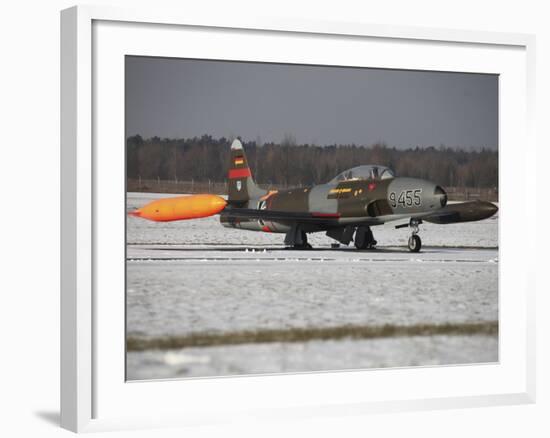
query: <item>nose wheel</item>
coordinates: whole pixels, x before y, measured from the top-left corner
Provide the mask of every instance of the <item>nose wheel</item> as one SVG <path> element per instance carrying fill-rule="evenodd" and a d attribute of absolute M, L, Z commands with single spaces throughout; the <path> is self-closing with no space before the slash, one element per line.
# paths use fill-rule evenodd
<path fill-rule="evenodd" d="M 419 229 L 418 225 L 422 222 L 416 219 L 411 219 L 409 226 L 412 230 L 412 234 L 408 240 L 408 247 L 411 252 L 419 252 L 421 248 L 422 244 L 420 237 L 418 235 Z"/>
<path fill-rule="evenodd" d="M 408 243 L 408 247 L 411 252 L 419 252 L 421 248 L 421 240 L 419 236 L 417 235 L 411 235 L 409 238 Z"/>

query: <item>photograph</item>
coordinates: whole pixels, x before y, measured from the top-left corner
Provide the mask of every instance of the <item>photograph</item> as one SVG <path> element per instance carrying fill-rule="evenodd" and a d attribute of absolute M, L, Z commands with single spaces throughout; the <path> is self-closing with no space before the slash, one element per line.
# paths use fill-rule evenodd
<path fill-rule="evenodd" d="M 499 363 L 499 75 L 481 73 L 180 58 L 126 55 L 124 60 L 125 122 L 125 180 L 126 268 L 125 301 L 126 381 L 177 379 Z"/>

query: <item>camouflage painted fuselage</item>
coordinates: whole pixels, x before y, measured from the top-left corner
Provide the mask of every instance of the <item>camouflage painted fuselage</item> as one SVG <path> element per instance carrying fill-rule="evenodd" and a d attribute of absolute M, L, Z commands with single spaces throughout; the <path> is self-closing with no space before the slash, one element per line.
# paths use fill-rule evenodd
<path fill-rule="evenodd" d="M 339 226 L 352 225 L 377 225 L 388 221 L 414 217 L 421 217 L 445 206 L 446 197 L 443 191 L 431 182 L 412 178 L 392 178 L 383 180 L 354 180 L 281 190 L 247 201 L 243 208 L 274 211 L 310 213 L 319 218 L 325 217 L 332 219 L 329 223 L 302 224 L 302 229 L 307 232 L 322 231 Z M 222 215 L 221 220 L 223 225 L 249 230 L 285 233 L 289 231 L 292 221 L 279 221 L 256 219 L 247 220 L 228 218 Z"/>

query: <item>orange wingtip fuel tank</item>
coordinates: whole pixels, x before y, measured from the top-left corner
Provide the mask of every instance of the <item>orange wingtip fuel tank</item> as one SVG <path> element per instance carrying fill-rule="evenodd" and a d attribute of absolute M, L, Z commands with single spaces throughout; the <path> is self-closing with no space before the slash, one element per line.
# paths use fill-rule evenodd
<path fill-rule="evenodd" d="M 219 196 L 210 194 L 201 194 L 195 195 L 183 196 L 156 200 L 128 214 L 153 221 L 162 222 L 201 218 L 214 215 L 222 211 L 227 204 L 226 200 Z"/>

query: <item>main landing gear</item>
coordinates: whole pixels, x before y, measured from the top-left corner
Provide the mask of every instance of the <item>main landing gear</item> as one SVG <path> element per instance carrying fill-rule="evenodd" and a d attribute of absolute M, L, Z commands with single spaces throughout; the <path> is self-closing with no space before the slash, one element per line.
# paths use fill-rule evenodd
<path fill-rule="evenodd" d="M 359 226 L 356 230 L 354 239 L 354 243 L 357 249 L 374 249 L 377 243 L 369 226 Z"/>
<path fill-rule="evenodd" d="M 308 243 L 307 238 L 307 234 L 297 226 L 293 226 L 287 233 L 285 237 L 285 245 L 294 249 L 304 250 L 308 249 L 312 249 L 312 246 Z"/>
<path fill-rule="evenodd" d="M 293 246 L 294 249 L 302 249 L 300 250 L 308 249 L 312 249 L 312 245 L 308 243 L 307 238 L 307 234 L 303 231 L 301 231 L 301 243 L 295 243 Z"/>
<path fill-rule="evenodd" d="M 408 247 L 411 252 L 419 252 L 421 248 L 422 243 L 420 237 L 418 236 L 419 228 L 418 226 L 421 222 L 421 220 L 411 218 L 409 226 L 412 230 L 412 234 L 408 240 Z"/>

